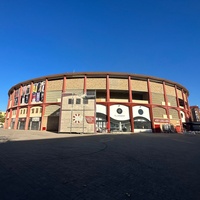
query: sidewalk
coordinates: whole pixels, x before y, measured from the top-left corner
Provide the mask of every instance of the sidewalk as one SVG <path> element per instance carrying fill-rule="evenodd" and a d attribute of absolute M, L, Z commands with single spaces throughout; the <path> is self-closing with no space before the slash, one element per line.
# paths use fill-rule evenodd
<path fill-rule="evenodd" d="M 19 141 L 30 140 L 47 139 L 65 138 L 72 137 L 80 137 L 88 135 L 89 134 L 79 134 L 61 133 L 57 133 L 46 131 L 27 130 L 21 130 L 5 129 L 1 128 L 3 129 L 0 129 L 0 143 L 3 141 Z M 91 135 L 90 133 L 89 135 Z"/>
<path fill-rule="evenodd" d="M 130 132 L 121 132 L 103 133 L 98 133 L 90 134 L 86 133 L 82 134 L 77 133 L 61 133 L 46 131 L 28 130 L 21 130 L 5 129 L 1 128 L 0 131 L 0 144 L 1 142 L 10 141 L 18 141 L 31 140 L 50 139 L 63 138 L 78 137 L 89 136 L 102 135 L 106 135 L 127 134 L 133 134 Z"/>
<path fill-rule="evenodd" d="M 60 134 L 44 131 L 32 131 L 0 129 L 0 182 L 1 200 L 42 200 L 46 199 L 51 200 L 124 200 L 164 200 L 177 200 L 181 199 L 188 200 L 198 200 L 200 195 L 200 190 L 199 183 L 200 177 L 199 173 L 200 159 L 200 137 L 181 134 L 151 134 L 147 133 L 131 134 L 114 133 L 108 134 Z"/>

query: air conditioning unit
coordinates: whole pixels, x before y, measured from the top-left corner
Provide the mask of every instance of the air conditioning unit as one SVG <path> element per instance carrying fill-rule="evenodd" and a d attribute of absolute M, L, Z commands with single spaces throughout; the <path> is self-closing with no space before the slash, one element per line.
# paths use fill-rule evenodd
<path fill-rule="evenodd" d="M 171 106 L 171 104 L 172 103 L 168 102 L 168 106 Z"/>

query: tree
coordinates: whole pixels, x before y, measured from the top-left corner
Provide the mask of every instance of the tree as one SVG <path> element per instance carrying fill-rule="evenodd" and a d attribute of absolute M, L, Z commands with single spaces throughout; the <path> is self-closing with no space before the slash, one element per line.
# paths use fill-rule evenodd
<path fill-rule="evenodd" d="M 0 115 L 0 123 L 4 123 L 5 121 L 5 114 L 4 116 L 1 112 Z"/>

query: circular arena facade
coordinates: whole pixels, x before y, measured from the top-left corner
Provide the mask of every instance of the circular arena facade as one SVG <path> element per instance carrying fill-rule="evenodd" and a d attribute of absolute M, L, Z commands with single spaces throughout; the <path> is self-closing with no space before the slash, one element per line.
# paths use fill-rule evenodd
<path fill-rule="evenodd" d="M 106 72 L 84 72 L 82 73 L 70 73 L 58 74 L 36 78 L 26 81 L 17 84 L 10 89 L 8 93 L 9 99 L 6 113 L 5 128 L 9 129 L 32 130 L 42 130 L 53 131 L 61 133 L 85 133 L 108 132 L 131 132 L 135 133 L 140 132 L 160 132 L 168 130 L 168 127 L 172 127 L 178 132 L 182 132 L 182 123 L 189 121 L 190 113 L 188 99 L 189 93 L 187 89 L 178 83 L 156 77 L 133 74 Z"/>

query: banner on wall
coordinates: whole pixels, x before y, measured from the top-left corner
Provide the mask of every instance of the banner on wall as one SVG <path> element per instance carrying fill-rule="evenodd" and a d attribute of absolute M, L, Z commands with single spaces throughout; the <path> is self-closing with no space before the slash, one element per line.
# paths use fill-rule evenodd
<path fill-rule="evenodd" d="M 32 91 L 32 96 L 31 101 L 32 103 L 39 102 L 43 102 L 44 97 L 45 81 L 41 81 L 41 82 L 34 83 Z M 28 85 L 23 86 L 22 90 L 21 99 L 21 104 L 28 104 L 30 96 L 30 84 Z"/>
<path fill-rule="evenodd" d="M 44 96 L 44 89 L 45 83 L 43 80 L 42 82 L 34 83 L 32 94 L 32 97 L 31 102 L 43 102 Z"/>
<path fill-rule="evenodd" d="M 19 89 L 17 89 L 16 91 L 15 89 L 14 101 L 14 105 L 15 107 L 18 103 L 19 95 Z"/>
<path fill-rule="evenodd" d="M 30 85 L 25 85 L 27 86 L 23 86 L 22 90 L 21 99 L 21 104 L 28 104 L 29 99 L 30 95 Z"/>

